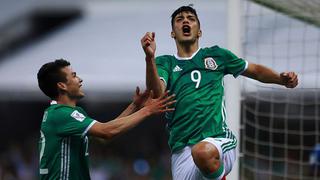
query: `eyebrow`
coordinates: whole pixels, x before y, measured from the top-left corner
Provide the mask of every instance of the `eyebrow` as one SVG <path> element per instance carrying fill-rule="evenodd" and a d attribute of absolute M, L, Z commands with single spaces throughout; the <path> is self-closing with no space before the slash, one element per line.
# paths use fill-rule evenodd
<path fill-rule="evenodd" d="M 176 19 L 185 17 L 181 14 L 180 14 L 176 16 Z"/>
<path fill-rule="evenodd" d="M 188 14 L 187 13 L 186 18 L 192 18 L 190 17 L 195 18 L 197 17 L 195 15 L 191 13 L 192 14 Z M 181 13 L 175 17 L 177 18 L 176 19 L 185 17 L 181 14 L 183 13 Z"/>
<path fill-rule="evenodd" d="M 194 17 L 195 19 L 196 16 L 192 14 L 190 14 L 186 16 L 188 17 L 186 18 Z"/>

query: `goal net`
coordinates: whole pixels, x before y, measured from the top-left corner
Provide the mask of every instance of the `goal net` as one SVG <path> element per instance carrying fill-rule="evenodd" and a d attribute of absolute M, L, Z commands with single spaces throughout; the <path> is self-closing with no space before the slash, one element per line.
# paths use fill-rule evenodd
<path fill-rule="evenodd" d="M 244 0 L 243 27 L 243 52 L 244 58 L 253 63 L 263 64 L 279 72 L 288 71 L 295 71 L 299 77 L 299 85 L 294 89 L 287 89 L 278 85 L 263 84 L 249 79 L 243 79 L 242 88 L 241 115 L 241 138 L 240 175 L 241 179 L 277 180 L 284 179 L 297 180 L 320 179 L 320 54 L 320 0 Z"/>

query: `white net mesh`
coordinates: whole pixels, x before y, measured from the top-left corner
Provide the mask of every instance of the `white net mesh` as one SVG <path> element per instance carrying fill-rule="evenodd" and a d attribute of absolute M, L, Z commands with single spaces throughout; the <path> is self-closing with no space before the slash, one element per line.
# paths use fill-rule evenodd
<path fill-rule="evenodd" d="M 250 0 L 270 8 L 279 12 L 287 15 L 301 20 L 305 22 L 309 22 L 316 25 L 320 26 L 320 1 L 318 0 Z"/>
<path fill-rule="evenodd" d="M 287 89 L 277 85 L 267 85 L 251 80 L 243 80 L 243 89 L 241 133 L 241 163 L 240 167 L 241 179 L 257 179 L 261 180 L 268 179 L 320 179 L 320 147 L 318 152 L 314 150 L 320 142 L 320 48 L 320 29 L 314 21 L 318 21 L 319 19 L 317 14 L 303 12 L 294 16 L 292 14 L 286 15 L 290 10 L 295 12 L 295 4 L 298 0 L 283 0 L 277 1 L 273 0 L 269 0 L 258 4 L 249 1 L 245 1 L 244 6 L 245 11 L 244 18 L 244 57 L 250 62 L 266 65 L 279 72 L 288 71 L 295 71 L 299 76 L 299 86 L 295 89 Z M 303 18 L 292 18 L 299 16 L 306 16 L 307 13 L 309 17 L 307 21 L 302 21 Z M 311 0 L 307 0 L 303 2 L 309 2 L 313 1 L 319 6 L 319 1 Z M 279 6 L 275 10 L 270 8 L 276 5 L 277 2 Z M 268 3 L 274 3 L 266 7 L 260 4 L 266 5 Z M 285 11 L 277 12 L 282 9 L 288 9 Z"/>

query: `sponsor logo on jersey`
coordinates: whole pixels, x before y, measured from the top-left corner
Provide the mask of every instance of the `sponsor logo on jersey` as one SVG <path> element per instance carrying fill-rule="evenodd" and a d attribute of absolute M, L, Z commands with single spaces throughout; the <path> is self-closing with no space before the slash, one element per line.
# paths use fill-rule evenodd
<path fill-rule="evenodd" d="M 72 117 L 77 120 L 81 122 L 85 119 L 85 116 L 81 113 L 76 110 L 72 112 L 71 117 Z"/>
<path fill-rule="evenodd" d="M 217 69 L 218 66 L 215 61 L 212 57 L 208 57 L 204 59 L 205 67 L 206 69 L 210 69 L 213 70 Z"/>
<path fill-rule="evenodd" d="M 182 71 L 182 67 L 181 69 L 177 64 L 173 70 L 173 72 L 175 72 Z"/>

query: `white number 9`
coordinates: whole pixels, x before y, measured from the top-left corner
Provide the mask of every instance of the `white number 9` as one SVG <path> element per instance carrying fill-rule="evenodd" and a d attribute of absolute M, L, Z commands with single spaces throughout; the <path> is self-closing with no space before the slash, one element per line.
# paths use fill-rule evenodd
<path fill-rule="evenodd" d="M 201 78 L 201 74 L 199 70 L 193 70 L 191 73 L 191 80 L 196 83 L 196 84 L 195 88 L 198 88 L 200 84 Z M 198 75 L 195 75 L 196 74 Z"/>

